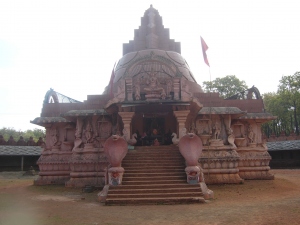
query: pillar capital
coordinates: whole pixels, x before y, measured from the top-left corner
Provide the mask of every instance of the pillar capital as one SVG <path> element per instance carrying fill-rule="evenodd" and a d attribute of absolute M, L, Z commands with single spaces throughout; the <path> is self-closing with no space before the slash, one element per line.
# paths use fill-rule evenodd
<path fill-rule="evenodd" d="M 178 124 L 178 134 L 180 139 L 183 135 L 181 131 L 185 128 L 186 128 L 186 123 L 185 125 L 187 118 L 187 117 L 190 112 L 189 110 L 184 110 L 182 111 L 173 111 L 175 117 L 176 117 Z"/>
<path fill-rule="evenodd" d="M 131 122 L 133 117 L 135 113 L 136 112 L 118 112 L 122 119 L 124 125 L 124 129 L 126 129 L 129 135 L 130 136 L 126 138 L 129 138 L 131 137 Z"/>

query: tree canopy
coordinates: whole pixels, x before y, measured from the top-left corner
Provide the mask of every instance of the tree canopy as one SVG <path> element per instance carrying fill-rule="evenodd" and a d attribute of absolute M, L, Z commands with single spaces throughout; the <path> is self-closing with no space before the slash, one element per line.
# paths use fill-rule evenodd
<path fill-rule="evenodd" d="M 38 141 L 39 137 L 45 137 L 45 130 L 41 129 L 28 130 L 24 131 L 18 131 L 13 128 L 8 128 L 4 127 L 0 129 L 0 136 L 1 134 L 6 141 L 7 141 L 11 135 L 13 137 L 15 141 L 19 140 L 20 136 L 22 136 L 26 142 L 27 141 L 28 141 L 30 137 L 33 137 L 33 139 L 35 142 Z"/>
<path fill-rule="evenodd" d="M 300 116 L 299 112 L 300 106 L 300 72 L 296 72 L 294 75 L 283 76 L 279 82 L 278 89 L 276 93 L 267 93 L 263 95 L 266 110 L 276 116 L 278 117 L 275 121 L 265 124 L 263 127 L 268 136 L 271 133 L 278 135 L 282 132 L 289 133 L 294 132 L 299 135 L 299 120 Z"/>
<path fill-rule="evenodd" d="M 220 96 L 224 98 L 227 98 L 233 95 L 248 89 L 248 87 L 245 81 L 241 80 L 240 80 L 234 75 L 228 75 L 222 78 L 216 78 L 215 80 L 211 81 L 204 81 L 203 84 L 203 89 L 207 92 L 211 91 L 215 92 L 219 92 Z"/>

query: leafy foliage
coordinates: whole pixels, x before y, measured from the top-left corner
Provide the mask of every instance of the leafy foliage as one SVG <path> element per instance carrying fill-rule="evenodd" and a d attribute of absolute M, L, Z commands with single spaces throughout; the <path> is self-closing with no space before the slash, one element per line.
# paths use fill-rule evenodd
<path fill-rule="evenodd" d="M 33 137 L 34 141 L 37 142 L 39 138 L 40 137 L 44 137 L 45 135 L 45 130 L 41 129 L 28 130 L 24 131 L 18 131 L 13 128 L 8 128 L 4 127 L 0 129 L 0 133 L 4 138 L 6 141 L 8 140 L 10 136 L 14 136 L 13 137 L 15 141 L 19 140 L 20 136 L 23 136 L 24 140 L 24 141 L 28 141 L 30 137 Z"/>
<path fill-rule="evenodd" d="M 264 131 L 268 136 L 271 133 L 278 135 L 283 131 L 288 134 L 292 132 L 299 134 L 299 122 L 300 116 L 299 112 L 300 106 L 300 72 L 297 72 L 293 75 L 283 76 L 279 83 L 278 89 L 276 93 L 267 93 L 263 95 L 266 110 L 277 116 L 277 120 L 268 123 L 263 126 Z"/>
<path fill-rule="evenodd" d="M 245 82 L 246 81 L 240 80 L 234 75 L 228 75 L 228 76 L 221 78 L 216 78 L 215 80 L 211 81 L 207 81 L 203 82 L 203 87 L 206 92 L 212 91 L 215 92 L 219 92 L 220 96 L 224 98 L 227 98 L 239 92 L 241 92 L 247 89 L 248 89 L 248 87 Z"/>

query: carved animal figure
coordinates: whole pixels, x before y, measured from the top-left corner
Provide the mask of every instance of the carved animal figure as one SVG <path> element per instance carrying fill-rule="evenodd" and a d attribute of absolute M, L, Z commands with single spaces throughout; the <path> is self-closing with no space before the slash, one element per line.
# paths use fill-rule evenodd
<path fill-rule="evenodd" d="M 186 164 L 189 167 L 198 165 L 198 160 L 201 155 L 203 146 L 201 139 L 196 135 L 193 133 L 188 133 L 180 139 L 178 146 L 179 146 L 179 150 L 183 157 L 185 158 Z"/>
<path fill-rule="evenodd" d="M 137 143 L 137 139 L 135 138 L 137 138 L 137 134 L 135 132 L 133 135 L 132 133 L 132 138 L 127 140 L 127 142 L 128 144 L 133 146 L 134 145 Z"/>
<path fill-rule="evenodd" d="M 127 146 L 127 142 L 121 137 L 117 135 L 113 135 L 105 141 L 104 146 L 104 152 L 108 159 L 108 160 L 112 167 L 120 167 L 123 159 L 126 155 L 128 150 Z"/>
<path fill-rule="evenodd" d="M 179 141 L 179 138 L 177 138 L 177 134 L 176 133 L 172 133 L 171 138 L 172 136 L 172 143 L 176 145 L 178 145 Z"/>

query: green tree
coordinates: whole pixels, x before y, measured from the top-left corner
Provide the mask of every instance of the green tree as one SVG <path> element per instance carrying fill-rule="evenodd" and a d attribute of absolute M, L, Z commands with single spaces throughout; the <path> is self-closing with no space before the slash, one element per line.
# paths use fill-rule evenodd
<path fill-rule="evenodd" d="M 278 93 L 281 97 L 283 101 L 283 107 L 287 108 L 287 110 L 289 110 L 293 111 L 294 123 L 296 133 L 299 134 L 299 129 L 298 110 L 300 106 L 300 72 L 296 72 L 294 75 L 284 76 L 282 78 L 278 87 Z"/>
<path fill-rule="evenodd" d="M 271 132 L 277 135 L 279 135 L 280 132 L 285 131 L 285 133 L 295 132 L 299 135 L 299 120 L 300 98 L 300 72 L 297 72 L 293 75 L 283 76 L 279 82 L 278 89 L 276 93 L 267 93 L 263 95 L 264 102 L 266 110 L 276 116 L 277 116 L 277 119 L 264 125 L 263 126 L 264 131 L 268 136 Z"/>
<path fill-rule="evenodd" d="M 45 135 L 45 130 L 43 129 L 37 129 L 37 128 L 32 130 L 20 131 L 20 130 L 18 131 L 13 128 L 8 128 L 4 127 L 0 129 L 0 134 L 3 135 L 3 136 L 6 141 L 8 140 L 10 136 L 13 136 L 14 140 L 17 141 L 19 140 L 20 136 L 23 136 L 24 140 L 27 141 L 28 141 L 30 137 L 34 137 L 33 138 L 36 143 L 39 138 L 40 137 L 44 137 Z"/>
<path fill-rule="evenodd" d="M 206 92 L 210 92 L 211 91 L 215 92 L 219 92 L 220 96 L 224 98 L 227 98 L 233 95 L 248 89 L 248 87 L 245 82 L 246 81 L 240 80 L 234 75 L 227 75 L 226 77 L 220 78 L 216 78 L 215 80 L 211 81 L 204 81 L 203 83 L 203 87 Z"/>

